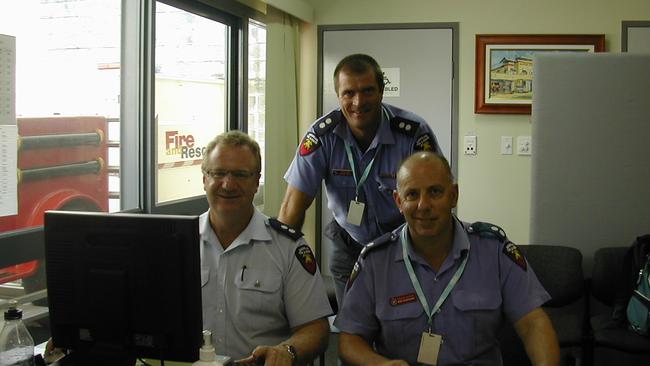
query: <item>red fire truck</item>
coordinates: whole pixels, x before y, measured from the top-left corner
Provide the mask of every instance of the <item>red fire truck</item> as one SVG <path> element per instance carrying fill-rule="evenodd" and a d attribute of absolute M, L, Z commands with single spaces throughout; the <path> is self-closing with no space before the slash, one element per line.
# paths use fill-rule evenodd
<path fill-rule="evenodd" d="M 0 217 L 0 233 L 43 225 L 43 215 L 46 210 L 63 210 L 108 211 L 107 136 L 107 118 L 96 116 L 81 117 L 17 118 L 18 134 L 18 182 L 17 187 L 18 209 L 17 215 Z M 30 278 L 38 272 L 40 265 L 39 261 L 35 260 L 0 269 L 0 283 Z"/>

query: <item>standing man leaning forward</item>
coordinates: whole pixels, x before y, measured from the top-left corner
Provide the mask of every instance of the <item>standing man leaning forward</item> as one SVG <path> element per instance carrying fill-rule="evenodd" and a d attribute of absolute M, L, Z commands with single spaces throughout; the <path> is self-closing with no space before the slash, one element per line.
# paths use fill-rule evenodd
<path fill-rule="evenodd" d="M 383 71 L 371 56 L 356 54 L 344 57 L 334 70 L 334 84 L 340 106 L 317 120 L 304 137 L 285 176 L 288 186 L 279 214 L 279 220 L 300 229 L 306 212 L 324 179 L 328 198 L 328 208 L 332 211 L 334 219 L 327 227 L 325 233 L 335 244 L 330 259 L 330 270 L 334 276 L 337 300 L 340 306 L 347 279 L 364 244 L 384 233 L 389 232 L 403 223 L 403 218 L 393 203 L 392 193 L 395 188 L 395 175 L 399 162 L 415 151 L 422 150 L 440 151 L 435 137 L 426 122 L 417 115 L 382 102 L 384 84 Z"/>
<path fill-rule="evenodd" d="M 344 303 L 334 324 L 342 331 L 338 352 L 345 362 L 354 365 L 403 365 L 412 364 L 445 365 L 470 363 L 474 365 L 502 365 L 502 360 L 496 334 L 504 318 L 513 324 L 533 365 L 559 365 L 559 350 L 556 335 L 549 318 L 540 306 L 550 299 L 531 268 L 517 247 L 507 239 L 502 229 L 492 225 L 478 222 L 471 225 L 460 221 L 451 214 L 457 203 L 458 191 L 447 161 L 442 156 L 422 151 L 411 156 L 399 168 L 394 200 L 406 219 L 405 226 L 379 238 L 364 249 L 350 279 Z"/>
<path fill-rule="evenodd" d="M 231 131 L 218 136 L 208 144 L 202 165 L 203 182 L 210 208 L 200 218 L 203 314 L 204 328 L 212 331 L 214 345 L 218 354 L 229 355 L 235 359 L 244 358 L 241 363 L 252 364 L 264 360 L 264 365 L 288 365 L 302 364 L 326 349 L 329 329 L 326 317 L 332 313 L 321 277 L 312 253 L 299 233 L 273 219 L 269 219 L 253 207 L 253 199 L 259 185 L 261 165 L 259 145 L 247 135 L 238 131 Z"/>

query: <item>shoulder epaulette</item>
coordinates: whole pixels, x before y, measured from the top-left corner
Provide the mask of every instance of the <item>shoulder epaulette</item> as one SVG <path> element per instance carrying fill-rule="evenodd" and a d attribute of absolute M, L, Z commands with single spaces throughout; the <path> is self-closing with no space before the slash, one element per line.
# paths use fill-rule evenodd
<path fill-rule="evenodd" d="M 420 124 L 419 122 L 414 121 L 398 116 L 396 116 L 390 119 L 390 126 L 392 130 L 402 133 L 408 136 L 413 137 L 417 131 Z"/>
<path fill-rule="evenodd" d="M 375 240 L 365 245 L 361 251 L 356 261 L 352 271 L 346 285 L 346 288 L 349 289 L 352 285 L 354 281 L 362 269 L 362 262 L 365 258 L 369 252 L 373 250 L 383 246 L 396 240 L 399 236 L 392 232 L 391 233 L 387 233 L 381 236 Z"/>
<path fill-rule="evenodd" d="M 498 239 L 502 243 L 508 241 L 505 231 L 501 228 L 495 225 L 489 223 L 481 222 L 475 222 L 466 229 L 469 234 L 474 234 L 478 235 L 482 237 L 490 237 Z"/>
<path fill-rule="evenodd" d="M 318 120 L 313 126 L 314 132 L 318 137 L 325 135 L 329 132 L 339 123 L 342 118 L 342 112 L 339 110 L 334 110 L 327 115 Z"/>
<path fill-rule="evenodd" d="M 364 259 L 370 251 L 374 250 L 397 239 L 398 237 L 396 234 L 391 232 L 392 233 L 387 233 L 381 236 L 375 240 L 365 245 L 361 251 L 358 259 Z"/>
<path fill-rule="evenodd" d="M 303 236 L 303 233 L 296 229 L 291 227 L 288 225 L 281 222 L 274 218 L 267 219 L 268 225 L 280 233 L 294 240 L 295 241 L 299 239 Z"/>
<path fill-rule="evenodd" d="M 509 241 L 504 230 L 497 226 L 489 223 L 481 222 L 475 222 L 466 229 L 469 234 L 475 234 L 484 237 L 496 238 L 501 243 L 505 243 L 502 252 L 519 267 L 523 270 L 527 272 L 527 262 L 523 254 L 515 244 Z"/>

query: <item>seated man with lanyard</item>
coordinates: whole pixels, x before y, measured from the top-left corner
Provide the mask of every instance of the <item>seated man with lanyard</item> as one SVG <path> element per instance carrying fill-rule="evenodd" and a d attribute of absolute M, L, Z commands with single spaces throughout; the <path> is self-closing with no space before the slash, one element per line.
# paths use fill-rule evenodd
<path fill-rule="evenodd" d="M 339 353 L 344 362 L 353 365 L 450 365 L 461 364 L 484 365 L 502 365 L 502 360 L 496 334 L 504 318 L 513 324 L 533 365 L 559 365 L 559 348 L 556 335 L 550 320 L 541 307 L 550 297 L 515 244 L 508 240 L 503 230 L 493 225 L 478 222 L 470 225 L 451 215 L 458 198 L 458 185 L 453 183 L 453 177 L 448 163 L 444 157 L 430 152 L 417 152 L 401 163 L 397 176 L 397 190 L 394 194 L 395 202 L 405 217 L 406 224 L 368 244 L 362 252 L 347 285 L 345 299 L 334 324 L 341 330 Z"/>

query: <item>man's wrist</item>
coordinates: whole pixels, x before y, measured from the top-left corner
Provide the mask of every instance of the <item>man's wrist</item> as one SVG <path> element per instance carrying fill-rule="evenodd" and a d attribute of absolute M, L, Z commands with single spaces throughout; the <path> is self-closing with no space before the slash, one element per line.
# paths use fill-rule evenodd
<path fill-rule="evenodd" d="M 294 346 L 287 344 L 282 344 L 282 346 L 286 351 L 288 353 L 292 360 L 292 366 L 298 365 L 297 364 L 297 362 L 298 358 L 296 350 Z"/>

